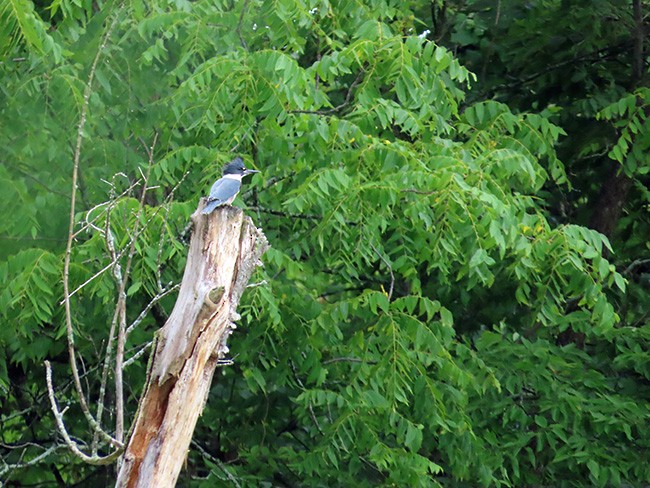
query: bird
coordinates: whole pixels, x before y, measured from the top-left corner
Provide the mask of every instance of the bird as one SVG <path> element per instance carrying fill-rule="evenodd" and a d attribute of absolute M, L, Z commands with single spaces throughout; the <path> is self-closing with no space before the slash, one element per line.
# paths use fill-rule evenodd
<path fill-rule="evenodd" d="M 223 176 L 214 183 L 208 196 L 206 205 L 201 213 L 204 214 L 209 214 L 217 207 L 225 205 L 230 205 L 240 191 L 243 177 L 250 174 L 259 173 L 259 171 L 255 170 L 246 169 L 241 157 L 237 157 L 227 164 L 223 170 Z"/>

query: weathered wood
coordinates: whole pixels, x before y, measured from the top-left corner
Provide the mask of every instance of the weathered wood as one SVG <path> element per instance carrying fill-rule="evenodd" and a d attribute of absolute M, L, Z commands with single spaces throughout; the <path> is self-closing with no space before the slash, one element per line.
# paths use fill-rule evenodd
<path fill-rule="evenodd" d="M 197 420 L 203 409 L 217 363 L 227 352 L 226 342 L 238 317 L 236 307 L 252 273 L 268 245 L 265 236 L 240 209 L 226 206 L 219 208 L 207 216 L 200 214 L 203 203 L 192 217 L 194 227 L 186 266 L 178 298 L 170 317 L 158 334 L 147 382 L 120 470 L 116 487 L 174 487 L 186 456 Z"/>

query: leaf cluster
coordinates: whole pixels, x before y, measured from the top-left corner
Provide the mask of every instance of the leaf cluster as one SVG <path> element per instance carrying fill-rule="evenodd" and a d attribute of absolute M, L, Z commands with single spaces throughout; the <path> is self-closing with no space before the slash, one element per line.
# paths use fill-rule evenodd
<path fill-rule="evenodd" d="M 504 2 L 499 12 L 479 1 L 456 2 L 436 31 L 422 34 L 432 10 L 422 3 L 259 0 L 240 2 L 142 2 L 90 4 L 61 0 L 44 9 L 25 4 L 18 14 L 0 2 L 0 15 L 12 19 L 0 34 L 12 61 L 1 63 L 0 112 L 5 163 L 0 169 L 6 219 L 0 225 L 3 290 L 0 294 L 0 375 L 2 454 L 8 465 L 32 460 L 39 451 L 5 447 L 59 442 L 46 401 L 41 360 L 49 357 L 59 378 L 66 376 L 61 276 L 77 128 L 86 103 L 87 121 L 83 132 L 70 278 L 75 333 L 89 399 L 100 397 L 99 377 L 118 295 L 113 262 L 126 267 L 130 245 L 135 249 L 126 295 L 128 324 L 138 324 L 126 345 L 128 360 L 141 352 L 173 307 L 173 296 L 156 297 L 182 278 L 185 256 L 184 229 L 197 202 L 233 155 L 242 154 L 248 166 L 260 169 L 237 201 L 264 231 L 272 246 L 241 305 L 242 323 L 230 344 L 235 365 L 222 371 L 215 380 L 181 483 L 185 486 L 477 486 L 638 486 L 648 478 L 648 372 L 647 292 L 620 261 L 647 245 L 645 221 L 629 222 L 633 244 L 623 246 L 586 226 L 576 213 L 594 199 L 594 170 L 574 174 L 582 161 L 605 147 L 595 135 L 606 122 L 619 134 L 606 152 L 634 178 L 645 176 L 647 144 L 646 91 L 625 92 L 621 86 L 572 98 L 569 87 L 556 98 L 542 90 L 565 78 L 537 67 L 587 56 L 569 35 L 555 40 L 546 23 L 569 30 L 584 26 L 590 49 L 615 54 L 623 28 L 607 29 L 597 12 L 626 13 L 624 2 L 599 2 L 595 14 L 561 16 L 560 1 L 532 2 L 529 12 L 517 2 Z M 110 470 L 86 467 L 58 450 L 43 464 L 12 470 L 7 479 L 74 482 L 112 480 Z M 128 364 L 127 415 L 137 407 L 146 360 Z M 571 199 L 568 214 L 557 210 L 559 197 L 585 187 L 586 200 Z M 77 408 L 65 413 L 70 429 L 81 437 L 85 423 Z M 602 80 L 585 67 L 572 82 L 593 88 Z M 574 116 L 579 109 L 593 131 L 583 139 Z M 76 402 L 67 383 L 56 392 L 62 403 Z M 95 59 L 94 81 L 87 101 L 83 94 Z M 113 422 L 112 391 L 109 387 L 107 417 Z M 146 172 L 147 198 L 139 200 Z M 541 30 L 543 35 L 533 43 L 527 35 Z M 510 80 L 516 68 L 521 83 Z"/>

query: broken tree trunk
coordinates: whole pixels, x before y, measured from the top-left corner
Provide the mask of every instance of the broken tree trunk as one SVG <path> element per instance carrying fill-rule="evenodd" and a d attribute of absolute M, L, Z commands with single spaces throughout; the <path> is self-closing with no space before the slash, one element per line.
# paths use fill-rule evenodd
<path fill-rule="evenodd" d="M 150 366 L 148 378 L 118 475 L 116 487 L 173 487 L 183 465 L 197 420 L 203 409 L 216 366 L 227 352 L 226 340 L 234 328 L 233 322 L 239 318 L 236 307 L 252 273 L 268 245 L 264 235 L 241 210 L 233 207 L 220 207 L 207 216 L 200 213 L 204 205 L 200 205 L 192 217 L 193 230 L 186 266 L 178 298 L 170 317 L 158 333 Z"/>

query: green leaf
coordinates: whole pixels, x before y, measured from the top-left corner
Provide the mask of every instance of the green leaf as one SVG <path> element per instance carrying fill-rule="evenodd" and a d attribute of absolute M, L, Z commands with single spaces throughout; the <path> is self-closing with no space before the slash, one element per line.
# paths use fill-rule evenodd
<path fill-rule="evenodd" d="M 600 468 L 599 464 L 595 461 L 594 460 L 590 460 L 587 462 L 587 466 L 591 474 L 596 481 L 598 481 L 599 480 Z"/>
<path fill-rule="evenodd" d="M 127 296 L 131 296 L 135 294 L 141 287 L 143 282 L 137 281 L 133 283 L 132 283 L 127 290 Z"/>
<path fill-rule="evenodd" d="M 616 272 L 614 274 L 614 280 L 616 284 L 620 291 L 624 293 L 626 289 L 626 281 L 621 274 L 620 274 Z"/>
<path fill-rule="evenodd" d="M 416 426 L 408 422 L 406 435 L 405 439 L 405 443 L 406 447 L 413 451 L 417 452 L 419 450 L 422 443 L 422 433 L 421 426 Z"/>

